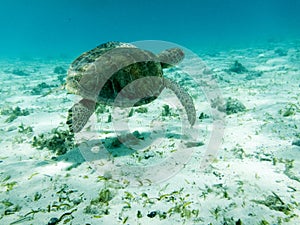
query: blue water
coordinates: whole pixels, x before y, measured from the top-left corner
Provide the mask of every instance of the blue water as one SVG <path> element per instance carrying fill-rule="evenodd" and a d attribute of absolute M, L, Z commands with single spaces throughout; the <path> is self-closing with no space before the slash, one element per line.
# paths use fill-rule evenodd
<path fill-rule="evenodd" d="M 204 49 L 216 49 L 245 47 L 271 40 L 298 38 L 300 34 L 300 0 L 294 0 L 184 0 L 154 0 L 150 1 L 142 0 L 129 0 L 125 1 L 107 0 L 12 0 L 1 2 L 0 11 L 0 57 L 49 57 L 68 56 L 73 57 L 101 43 L 111 40 L 125 41 L 127 42 L 153 39 L 174 42 L 197 51 Z"/>

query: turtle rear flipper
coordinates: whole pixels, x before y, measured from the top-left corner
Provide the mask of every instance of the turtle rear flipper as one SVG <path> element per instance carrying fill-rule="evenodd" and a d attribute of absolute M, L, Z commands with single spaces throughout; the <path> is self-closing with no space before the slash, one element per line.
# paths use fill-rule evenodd
<path fill-rule="evenodd" d="M 163 69 L 172 67 L 180 62 L 184 59 L 184 52 L 179 48 L 169 48 L 171 49 L 167 49 L 158 54 L 158 56 L 159 62 L 160 62 Z"/>
<path fill-rule="evenodd" d="M 72 106 L 68 111 L 67 123 L 69 127 L 70 131 L 75 133 L 80 132 L 87 122 L 95 110 L 96 103 L 93 101 L 86 99 L 82 99 L 82 100 Z"/>
<path fill-rule="evenodd" d="M 193 100 L 190 95 L 175 82 L 169 79 L 164 78 L 164 86 L 169 89 L 172 90 L 180 101 L 183 106 L 184 107 L 187 114 L 188 120 L 192 127 L 195 123 L 196 117 L 196 112 Z"/>

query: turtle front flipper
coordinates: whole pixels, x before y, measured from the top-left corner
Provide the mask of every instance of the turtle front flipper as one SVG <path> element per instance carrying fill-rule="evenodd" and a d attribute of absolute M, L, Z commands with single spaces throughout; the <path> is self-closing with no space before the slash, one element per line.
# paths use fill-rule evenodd
<path fill-rule="evenodd" d="M 196 117 L 196 112 L 193 100 L 189 94 L 176 83 L 173 81 L 169 79 L 164 78 L 163 80 L 164 82 L 164 86 L 169 89 L 172 90 L 180 101 L 183 106 L 184 107 L 188 117 L 188 120 L 192 127 L 195 123 Z"/>
<path fill-rule="evenodd" d="M 96 103 L 93 101 L 86 99 L 82 99 L 82 100 L 72 106 L 68 111 L 67 123 L 69 127 L 70 131 L 75 133 L 80 132 L 87 122 L 95 110 Z"/>

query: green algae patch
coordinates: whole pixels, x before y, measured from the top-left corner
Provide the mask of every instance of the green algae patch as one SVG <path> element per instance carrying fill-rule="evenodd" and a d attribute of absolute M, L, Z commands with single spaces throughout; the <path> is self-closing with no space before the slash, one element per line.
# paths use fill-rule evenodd
<path fill-rule="evenodd" d="M 74 134 L 72 133 L 68 130 L 63 130 L 59 128 L 53 128 L 51 132 L 47 133 L 44 133 L 37 136 L 34 136 L 32 142 L 32 146 L 38 149 L 42 149 L 46 148 L 58 155 L 62 155 L 64 154 L 70 149 L 74 147 Z"/>

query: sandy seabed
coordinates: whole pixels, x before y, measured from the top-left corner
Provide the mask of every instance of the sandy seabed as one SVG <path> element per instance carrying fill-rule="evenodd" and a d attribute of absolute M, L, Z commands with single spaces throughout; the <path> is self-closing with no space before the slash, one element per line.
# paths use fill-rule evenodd
<path fill-rule="evenodd" d="M 174 103 L 172 94 L 165 90 L 158 99 L 151 103 L 134 109 L 121 111 L 129 128 L 127 133 L 134 134 L 123 142 L 115 137 L 118 132 L 126 138 L 126 131 L 117 131 L 112 109 L 109 105 L 101 107 L 94 116 L 90 126 L 86 126 L 86 132 L 93 131 L 98 141 L 106 149 L 91 149 L 96 153 L 107 151 L 101 159 L 94 160 L 83 154 L 79 138 L 75 136 L 76 146 L 72 145 L 72 137 L 65 124 L 68 110 L 79 98 L 62 89 L 65 73 L 72 59 L 27 60 L 9 59 L 0 61 L 0 91 L 1 95 L 0 110 L 0 142 L 1 146 L 0 163 L 0 224 L 71 224 L 75 225 L 92 224 L 158 224 L 222 224 L 235 225 L 300 224 L 300 42 L 293 41 L 281 43 L 270 43 L 264 48 L 253 48 L 210 53 L 200 53 L 199 57 L 211 72 L 192 71 L 193 76 L 210 76 L 217 85 L 224 101 L 224 105 L 216 108 L 226 113 L 224 135 L 219 136 L 222 142 L 210 164 L 203 168 L 199 168 L 210 142 L 214 119 L 207 94 L 202 87 L 209 84 L 202 82 L 195 84 L 188 73 L 196 61 L 190 58 L 185 59 L 177 68 L 165 71 L 166 76 L 176 81 L 188 91 L 193 98 L 197 112 L 196 131 L 196 140 L 190 141 L 185 136 L 182 129 L 185 125 L 184 111 Z M 177 160 L 172 155 L 183 150 L 181 146 L 185 146 L 182 154 L 191 156 L 181 165 L 173 168 L 166 166 Z M 154 168 L 150 173 L 145 177 L 143 168 Z M 156 179 L 161 182 L 152 182 L 147 176 Z M 126 166 L 130 171 L 121 171 Z M 229 101 L 235 102 L 229 107 Z M 113 175 L 118 170 L 118 176 Z"/>

